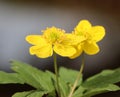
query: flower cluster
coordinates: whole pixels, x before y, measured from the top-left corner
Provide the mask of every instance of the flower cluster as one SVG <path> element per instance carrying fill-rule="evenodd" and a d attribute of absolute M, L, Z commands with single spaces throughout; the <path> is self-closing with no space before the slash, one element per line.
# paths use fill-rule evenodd
<path fill-rule="evenodd" d="M 35 55 L 40 58 L 45 58 L 49 57 L 53 55 L 53 52 L 57 53 L 59 55 L 64 57 L 68 57 L 72 59 L 77 57 L 81 55 L 82 52 L 85 52 L 86 54 L 93 55 L 99 52 L 99 46 L 97 44 L 105 35 L 105 30 L 103 26 L 92 26 L 88 20 L 81 20 L 78 24 L 74 29 L 75 30 L 71 32 L 73 33 L 67 33 L 63 30 L 59 28 L 53 27 L 48 28 L 42 31 L 44 33 L 41 35 L 29 35 L 26 37 L 26 41 L 34 46 L 30 47 L 30 51 L 29 49 L 31 55 Z"/>

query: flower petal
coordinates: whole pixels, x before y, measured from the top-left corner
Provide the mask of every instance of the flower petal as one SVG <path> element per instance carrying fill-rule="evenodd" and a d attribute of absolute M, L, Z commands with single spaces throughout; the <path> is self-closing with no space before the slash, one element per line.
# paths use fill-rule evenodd
<path fill-rule="evenodd" d="M 105 30 L 103 26 L 93 26 L 90 30 L 90 32 L 89 32 L 92 36 L 92 40 L 96 42 L 100 41 L 105 35 Z"/>
<path fill-rule="evenodd" d="M 65 34 L 66 36 L 67 41 L 67 42 L 66 41 L 66 40 L 63 40 L 62 44 L 63 42 L 63 45 L 65 41 L 65 43 L 69 42 L 68 43 L 68 44 L 73 45 L 75 45 L 85 40 L 85 37 L 83 36 L 79 36 L 74 34 Z"/>
<path fill-rule="evenodd" d="M 26 37 L 26 41 L 31 44 L 34 45 L 42 45 L 40 46 L 46 45 L 47 42 L 45 40 L 41 35 L 29 35 Z"/>
<path fill-rule="evenodd" d="M 40 46 L 34 46 L 30 47 L 30 53 L 31 55 L 35 55 L 40 58 L 46 58 L 52 56 L 53 53 L 52 46 L 48 44 L 48 45 L 42 47 Z"/>
<path fill-rule="evenodd" d="M 74 47 L 70 46 L 67 45 L 67 46 L 59 44 L 58 44 L 53 47 L 55 48 L 53 48 L 56 53 L 62 56 L 67 57 L 71 56 L 76 53 L 76 49 Z"/>
<path fill-rule="evenodd" d="M 76 53 L 68 58 L 73 59 L 80 56 L 82 54 L 83 50 L 81 45 L 77 46 L 80 48 L 76 48 Z"/>
<path fill-rule="evenodd" d="M 75 31 L 76 29 L 75 34 L 80 35 L 84 35 L 84 33 L 88 31 L 91 27 L 91 25 L 89 21 L 87 20 L 83 20 L 79 22 L 75 29 Z"/>
<path fill-rule="evenodd" d="M 84 45 L 83 50 L 84 48 L 85 53 L 87 53 L 89 55 L 93 55 L 99 52 L 99 48 L 97 44 L 95 43 L 90 43 L 92 42 L 88 43 L 90 42 L 85 42 Z"/>

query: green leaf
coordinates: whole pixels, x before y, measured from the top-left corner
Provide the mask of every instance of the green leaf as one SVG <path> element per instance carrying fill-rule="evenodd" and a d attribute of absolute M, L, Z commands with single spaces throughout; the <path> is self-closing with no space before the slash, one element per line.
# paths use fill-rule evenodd
<path fill-rule="evenodd" d="M 50 92 L 52 93 L 48 93 L 45 97 L 56 97 L 56 95 L 55 91 Z"/>
<path fill-rule="evenodd" d="M 69 93 L 69 89 L 66 83 L 60 78 L 59 79 L 60 84 L 59 82 L 60 89 L 62 93 L 62 97 L 67 97 L 67 96 Z"/>
<path fill-rule="evenodd" d="M 76 89 L 72 97 L 82 97 L 86 89 L 81 86 L 79 86 L 78 89 Z"/>
<path fill-rule="evenodd" d="M 44 93 L 45 94 L 47 93 L 43 91 L 37 91 L 31 90 L 33 91 L 20 92 L 16 93 L 11 97 L 43 97 Z"/>
<path fill-rule="evenodd" d="M 51 78 L 49 74 L 39 70 L 36 68 L 31 66 L 31 65 L 21 62 L 17 61 L 12 61 L 11 63 L 12 65 L 12 69 L 20 75 L 20 76 L 25 82 L 26 83 L 36 88 L 41 90 L 45 90 L 50 92 L 54 90 L 54 86 L 53 86 Z"/>
<path fill-rule="evenodd" d="M 13 83 L 17 83 L 24 84 L 24 82 L 21 78 L 20 80 L 20 76 L 16 73 L 8 73 L 1 71 L 0 72 L 0 84 L 6 84 Z"/>
<path fill-rule="evenodd" d="M 16 93 L 11 97 L 26 97 L 33 92 L 33 90 L 32 91 L 20 92 Z"/>
<path fill-rule="evenodd" d="M 60 78 L 59 79 L 59 84 L 60 88 L 61 92 L 60 90 L 61 94 L 61 97 L 67 97 L 68 93 L 69 93 L 69 89 L 67 84 Z M 53 72 L 47 71 L 46 71 L 53 79 L 54 86 L 56 87 L 56 81 L 55 74 L 51 73 Z"/>
<path fill-rule="evenodd" d="M 106 92 L 111 91 L 115 91 L 120 90 L 120 87 L 116 85 L 112 84 L 110 84 L 108 85 L 103 87 L 91 89 L 91 90 L 85 92 L 83 96 L 79 96 L 82 97 L 91 97 L 97 94 L 105 93 Z M 77 96 L 76 95 L 76 97 L 77 97 Z"/>
<path fill-rule="evenodd" d="M 120 68 L 113 70 L 105 70 L 100 73 L 93 76 L 87 79 L 82 85 L 83 87 L 91 89 L 92 88 L 97 88 L 98 86 L 98 88 L 103 86 L 107 84 L 108 86 L 108 84 L 112 84 L 115 83 L 120 82 Z"/>
<path fill-rule="evenodd" d="M 80 72 L 75 70 L 64 68 L 65 67 L 61 67 L 59 71 L 60 78 L 64 80 L 66 83 L 71 85 L 71 87 L 74 83 L 79 73 Z M 81 78 L 78 83 L 79 86 L 82 82 L 82 73 L 81 75 L 80 79 Z"/>
<path fill-rule="evenodd" d="M 94 95 L 110 91 L 115 91 L 120 90 L 120 87 L 116 85 L 113 84 L 119 82 L 120 82 L 120 68 L 113 70 L 105 70 L 100 73 L 93 76 L 89 78 L 84 82 L 82 83 L 82 87 L 84 87 L 86 89 L 83 96 L 81 97 L 90 97 Z"/>
<path fill-rule="evenodd" d="M 47 93 L 43 91 L 36 91 L 27 96 L 28 97 L 43 97 L 44 93 L 45 94 Z"/>

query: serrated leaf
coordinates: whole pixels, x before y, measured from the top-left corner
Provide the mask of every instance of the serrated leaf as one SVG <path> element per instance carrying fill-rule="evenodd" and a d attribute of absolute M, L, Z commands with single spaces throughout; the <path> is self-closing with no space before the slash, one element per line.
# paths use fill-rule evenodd
<path fill-rule="evenodd" d="M 16 73 L 8 73 L 1 71 L 0 72 L 0 84 L 4 84 L 15 83 L 13 84 L 17 83 L 24 84 L 24 82 L 21 78 L 20 80 L 20 76 Z"/>
<path fill-rule="evenodd" d="M 33 91 L 20 92 L 16 93 L 11 97 L 41 97 L 45 94 L 47 93 L 43 91 L 39 91 L 31 90 Z"/>
<path fill-rule="evenodd" d="M 106 85 L 115 83 L 120 82 L 120 68 L 113 70 L 105 70 L 100 73 L 93 76 L 87 79 L 82 85 L 83 87 L 91 89 L 92 88 L 97 88 L 98 86 L 98 88 L 103 86 Z"/>
<path fill-rule="evenodd" d="M 50 75 L 36 68 L 31 66 L 31 65 L 21 62 L 17 61 L 13 61 L 11 62 L 12 66 L 12 69 L 19 74 L 22 79 L 28 84 L 36 88 L 41 90 L 45 90 L 50 92 L 54 90 L 54 87 L 52 83 L 51 77 L 49 76 Z"/>
<path fill-rule="evenodd" d="M 69 92 L 69 88 L 67 84 L 60 78 L 59 79 L 59 84 L 60 88 L 61 92 L 60 90 L 61 94 L 61 97 L 67 97 L 67 96 Z M 53 72 L 47 71 L 46 71 L 49 75 L 50 73 L 50 75 L 53 79 L 54 86 L 56 87 L 56 81 L 55 74 L 51 73 Z"/>
<path fill-rule="evenodd" d="M 98 88 L 96 88 L 86 91 L 83 96 L 80 97 L 91 97 L 98 94 L 104 93 L 110 91 L 115 91 L 120 90 L 120 87 L 116 85 L 112 84 L 110 84 L 108 85 L 106 87 L 106 85 L 102 87 Z"/>
<path fill-rule="evenodd" d="M 93 76 L 89 78 L 84 82 L 83 81 L 82 87 L 86 88 L 86 93 L 85 91 L 84 96 L 81 97 L 90 97 L 94 95 L 110 91 L 115 91 L 120 90 L 119 86 L 114 85 L 114 83 L 120 82 L 120 68 L 117 69 L 113 70 L 105 70 L 100 73 Z"/>
<path fill-rule="evenodd" d="M 64 68 L 65 67 L 61 67 L 59 71 L 60 78 L 64 80 L 66 83 L 71 85 L 71 87 L 74 83 L 79 73 L 80 72 L 75 70 Z M 82 73 L 79 81 L 78 84 L 79 86 L 82 82 Z"/>

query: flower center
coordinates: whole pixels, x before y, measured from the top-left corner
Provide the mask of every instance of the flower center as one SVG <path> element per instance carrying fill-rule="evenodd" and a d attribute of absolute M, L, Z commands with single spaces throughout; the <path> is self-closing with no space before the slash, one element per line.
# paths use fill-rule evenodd
<path fill-rule="evenodd" d="M 44 32 L 44 34 L 43 35 L 47 42 L 53 45 L 57 43 L 60 43 L 63 39 L 62 38 L 64 37 L 64 33 L 65 31 L 55 27 L 50 27 L 52 28 L 48 28 L 42 32 Z"/>
<path fill-rule="evenodd" d="M 59 38 L 60 37 L 57 33 L 51 32 L 50 34 L 49 41 L 53 43 L 55 43 Z"/>

